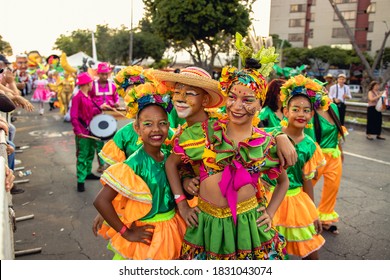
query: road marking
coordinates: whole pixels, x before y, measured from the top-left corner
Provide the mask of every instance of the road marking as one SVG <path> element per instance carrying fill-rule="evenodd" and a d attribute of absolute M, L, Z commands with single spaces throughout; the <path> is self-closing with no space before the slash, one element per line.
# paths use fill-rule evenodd
<path fill-rule="evenodd" d="M 368 160 L 383 164 L 390 165 L 390 162 L 388 162 L 372 158 L 367 157 L 360 155 L 343 151 L 344 154 L 352 156 L 359 158 Z"/>

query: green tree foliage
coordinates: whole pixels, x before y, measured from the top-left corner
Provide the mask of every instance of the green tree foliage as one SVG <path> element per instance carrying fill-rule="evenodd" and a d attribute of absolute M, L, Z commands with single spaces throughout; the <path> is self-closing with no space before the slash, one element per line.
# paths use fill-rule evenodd
<path fill-rule="evenodd" d="M 301 66 L 303 64 L 310 64 L 309 58 L 308 55 L 308 49 L 304 48 L 285 48 L 283 52 L 283 57 L 281 58 L 284 66 L 292 67 L 293 68 Z"/>
<path fill-rule="evenodd" d="M 95 34 L 94 33 L 95 38 L 98 60 L 105 61 L 115 64 L 129 65 L 129 60 L 130 30 L 124 26 L 118 29 L 112 29 L 105 25 L 98 25 Z M 153 34 L 152 29 L 146 23 L 141 26 L 147 31 L 137 30 L 133 35 L 133 59 L 139 61 L 146 58 L 151 57 L 158 62 L 162 59 L 166 46 L 163 40 L 157 36 Z M 69 55 L 82 51 L 91 56 L 92 56 L 92 31 L 88 30 L 77 30 L 72 32 L 70 36 L 62 35 L 55 41 L 55 48 L 64 52 Z"/>
<path fill-rule="evenodd" d="M 195 65 L 202 67 L 211 72 L 216 57 L 218 53 L 228 51 L 232 44 L 232 37 L 237 31 L 245 35 L 250 24 L 249 14 L 250 4 L 254 1 L 226 0 L 143 0 L 147 11 L 147 15 L 151 20 L 153 29 L 176 50 L 184 50 L 189 53 Z"/>
<path fill-rule="evenodd" d="M 108 57 L 110 58 L 109 60 L 112 64 L 121 65 L 129 65 L 129 46 L 130 38 L 129 31 L 126 27 L 122 26 L 120 29 L 116 30 L 116 33 L 112 36 L 107 53 Z"/>
<path fill-rule="evenodd" d="M 59 38 L 56 39 L 54 49 L 60 50 L 64 52 L 68 55 L 74 54 L 80 51 L 82 51 L 91 56 L 92 54 L 92 44 L 91 31 L 87 30 L 75 30 L 68 36 L 61 34 Z"/>
<path fill-rule="evenodd" d="M 390 67 L 390 48 L 386 48 L 384 49 L 383 60 L 383 67 L 387 69 L 388 68 Z"/>
<path fill-rule="evenodd" d="M 96 31 L 94 35 L 95 36 L 96 44 L 96 50 L 98 58 L 101 61 L 111 61 L 112 57 L 109 56 L 110 49 L 114 46 L 111 43 L 116 33 L 116 29 L 111 29 L 106 25 L 97 25 Z M 92 45 L 90 46 L 91 50 L 92 50 Z"/>
<path fill-rule="evenodd" d="M 0 53 L 5 55 L 8 56 L 9 56 L 13 55 L 13 53 L 11 45 L 10 46 L 9 42 L 3 40 L 3 38 L 0 34 Z"/>
<path fill-rule="evenodd" d="M 272 37 L 273 45 L 276 49 L 277 49 L 284 48 L 282 49 L 288 48 L 292 46 L 287 40 L 281 40 L 278 34 L 271 34 L 270 36 Z"/>
<path fill-rule="evenodd" d="M 332 48 L 329 46 L 321 46 L 314 48 L 310 49 L 304 48 L 288 48 L 284 49 L 283 56 L 283 61 L 285 66 L 296 67 L 305 64 L 310 65 L 314 60 L 318 62 L 319 61 L 327 64 L 331 67 L 343 69 L 349 69 L 351 64 L 360 64 L 360 59 L 354 50 L 348 50 L 337 48 Z M 373 59 L 366 53 L 363 53 L 368 61 L 372 63 Z"/>

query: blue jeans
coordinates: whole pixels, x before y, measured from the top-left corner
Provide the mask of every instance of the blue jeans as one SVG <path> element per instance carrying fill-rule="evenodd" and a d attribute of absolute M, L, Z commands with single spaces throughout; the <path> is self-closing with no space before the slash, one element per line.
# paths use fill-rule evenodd
<path fill-rule="evenodd" d="M 8 156 L 8 165 L 10 169 L 14 171 L 15 163 L 15 152 L 14 152 L 9 155 Z M 8 144 L 14 148 L 15 150 L 15 144 L 11 141 L 8 140 L 7 143 Z"/>

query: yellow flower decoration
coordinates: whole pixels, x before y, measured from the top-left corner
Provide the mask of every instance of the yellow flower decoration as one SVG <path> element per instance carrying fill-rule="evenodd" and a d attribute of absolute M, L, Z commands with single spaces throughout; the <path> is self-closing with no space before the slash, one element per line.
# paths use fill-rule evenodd
<path fill-rule="evenodd" d="M 288 125 L 288 121 L 285 119 L 284 119 L 280 121 L 280 125 L 283 127 L 287 127 Z"/>
<path fill-rule="evenodd" d="M 296 86 L 302 86 L 306 84 L 306 77 L 302 75 L 299 75 L 294 77 L 295 82 L 294 82 Z"/>
<path fill-rule="evenodd" d="M 307 123 L 305 127 L 309 129 L 313 128 L 313 124 L 309 123 L 311 124 L 308 123 L 308 125 Z"/>
<path fill-rule="evenodd" d="M 310 79 L 309 79 L 306 84 L 305 87 L 308 89 L 310 89 L 314 91 L 320 91 L 322 88 L 323 87 L 319 84 Z"/>
<path fill-rule="evenodd" d="M 127 89 L 131 86 L 145 83 L 147 80 L 143 74 L 144 70 L 142 67 L 138 66 L 128 66 L 117 73 L 113 80 L 114 80 L 115 86 L 116 84 L 118 94 L 123 98 L 126 94 Z"/>
<path fill-rule="evenodd" d="M 128 115 L 131 119 L 135 117 L 139 109 L 141 109 L 148 104 L 155 103 L 163 107 L 168 113 L 172 110 L 173 106 L 171 100 L 171 92 L 164 85 L 150 82 L 146 82 L 130 89 L 124 98 L 128 108 Z"/>
<path fill-rule="evenodd" d="M 329 96 L 325 96 L 321 102 L 322 109 L 325 111 L 327 111 L 328 110 L 331 103 L 331 98 L 330 100 Z"/>
<path fill-rule="evenodd" d="M 301 75 L 296 76 L 292 77 L 283 84 L 281 88 L 280 95 L 280 99 L 285 107 L 291 98 L 292 97 L 297 94 L 302 94 L 307 96 L 313 105 L 314 109 L 320 108 L 325 111 L 329 109 L 330 100 L 325 91 L 323 85 L 320 81 L 311 79 Z"/>

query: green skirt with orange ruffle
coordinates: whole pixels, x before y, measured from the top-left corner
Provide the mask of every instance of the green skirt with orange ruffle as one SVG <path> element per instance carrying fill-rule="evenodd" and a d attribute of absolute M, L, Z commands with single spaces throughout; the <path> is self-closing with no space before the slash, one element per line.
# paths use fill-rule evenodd
<path fill-rule="evenodd" d="M 201 211 L 198 215 L 198 227 L 188 227 L 184 239 L 180 258 L 186 260 L 197 259 L 201 260 L 205 259 L 216 260 L 281 260 L 285 259 L 284 249 L 285 245 L 284 237 L 282 236 L 273 228 L 267 232 L 263 232 L 267 225 L 258 228 L 256 220 L 262 215 L 257 210 L 260 205 L 255 197 L 239 203 L 237 207 L 237 224 L 234 224 L 230 208 L 221 208 L 206 201 L 199 197 L 198 207 Z"/>

